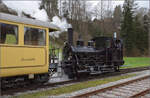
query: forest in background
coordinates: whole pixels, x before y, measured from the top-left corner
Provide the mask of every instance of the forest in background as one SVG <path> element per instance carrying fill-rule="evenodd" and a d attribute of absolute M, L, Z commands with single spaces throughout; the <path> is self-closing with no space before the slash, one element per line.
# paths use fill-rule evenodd
<path fill-rule="evenodd" d="M 74 30 L 74 40 L 76 40 L 80 37 L 81 38 L 86 42 L 93 37 L 98 36 L 107 36 L 112 37 L 114 32 L 117 32 L 118 38 L 119 38 L 123 39 L 124 45 L 124 52 L 126 56 L 148 56 L 148 45 L 149 47 L 148 38 L 149 27 L 150 17 L 150 10 L 149 10 L 145 8 L 140 8 L 136 3 L 134 0 L 125 0 L 123 7 L 117 5 L 113 11 L 111 0 L 104 1 L 104 0 L 99 1 L 95 7 L 94 6 L 94 10 L 89 10 L 90 4 L 85 0 L 43 0 L 40 4 L 40 8 L 38 9 L 44 9 L 46 12 L 50 21 L 52 21 L 53 16 L 59 16 L 57 17 L 61 18 L 65 17 L 67 20 L 72 26 Z M 0 12 L 3 12 L 11 14 L 17 15 L 17 12 L 9 8 L 0 0 Z M 62 46 L 63 46 L 64 41 L 66 41 L 67 32 L 64 32 L 60 34 L 59 38 L 54 38 L 56 43 Z M 33 18 L 32 16 L 24 12 L 22 12 L 22 16 L 24 17 Z"/>

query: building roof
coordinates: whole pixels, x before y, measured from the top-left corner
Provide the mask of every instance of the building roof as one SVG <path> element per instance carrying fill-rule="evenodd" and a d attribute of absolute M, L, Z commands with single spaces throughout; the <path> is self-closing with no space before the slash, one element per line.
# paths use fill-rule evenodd
<path fill-rule="evenodd" d="M 58 29 L 60 28 L 55 25 L 51 23 L 47 22 L 45 22 L 38 20 L 28 18 L 22 17 L 17 16 L 3 13 L 0 13 L 0 20 L 5 20 L 15 22 L 26 24 L 32 25 L 45 27 L 50 29 L 50 31 L 55 31 L 60 30 Z"/>

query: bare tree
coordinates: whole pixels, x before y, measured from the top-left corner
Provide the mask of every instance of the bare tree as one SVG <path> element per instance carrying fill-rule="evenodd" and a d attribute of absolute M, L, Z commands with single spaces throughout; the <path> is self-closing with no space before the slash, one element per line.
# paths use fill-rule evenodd
<path fill-rule="evenodd" d="M 104 20 L 105 14 L 105 7 L 104 2 L 106 2 L 102 0 L 100 1 L 99 2 L 96 6 L 94 12 L 97 19 L 101 20 L 101 21 L 99 25 L 102 27 L 103 27 L 102 30 L 102 34 L 101 32 L 102 36 L 103 36 L 105 32 Z"/>
<path fill-rule="evenodd" d="M 58 0 L 42 0 L 41 4 L 40 5 L 40 9 L 45 9 L 45 11 L 46 11 L 48 16 L 50 20 L 55 16 L 59 16 L 58 4 Z"/>

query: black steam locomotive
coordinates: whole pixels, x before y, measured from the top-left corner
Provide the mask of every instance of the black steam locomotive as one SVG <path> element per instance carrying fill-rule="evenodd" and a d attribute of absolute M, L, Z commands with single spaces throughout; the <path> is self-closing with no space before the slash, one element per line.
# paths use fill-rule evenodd
<path fill-rule="evenodd" d="M 123 45 L 121 40 L 116 38 L 104 37 L 96 37 L 88 41 L 88 45 L 86 46 L 84 45 L 84 41 L 80 39 L 78 41 L 77 39 L 76 45 L 73 45 L 73 30 L 74 29 L 70 28 L 68 30 L 68 41 L 65 45 L 63 49 L 63 54 L 62 67 L 64 68 L 64 72 L 68 75 L 69 78 L 73 78 L 77 77 L 77 78 L 84 74 L 85 75 L 93 74 L 98 73 L 108 72 L 113 71 L 119 71 L 119 67 L 124 64 L 123 57 Z"/>

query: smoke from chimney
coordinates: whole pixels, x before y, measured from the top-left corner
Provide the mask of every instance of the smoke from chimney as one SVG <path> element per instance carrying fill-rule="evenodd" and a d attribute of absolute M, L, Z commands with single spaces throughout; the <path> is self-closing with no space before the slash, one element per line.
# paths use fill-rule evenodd
<path fill-rule="evenodd" d="M 52 22 L 50 22 L 56 25 L 60 28 L 61 31 L 52 32 L 51 31 L 50 36 L 59 37 L 59 33 L 60 34 L 63 32 L 67 32 L 68 28 L 72 28 L 71 24 L 68 23 L 66 19 L 67 18 L 62 18 L 61 20 L 58 16 L 54 16 L 52 19 Z"/>

